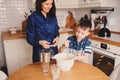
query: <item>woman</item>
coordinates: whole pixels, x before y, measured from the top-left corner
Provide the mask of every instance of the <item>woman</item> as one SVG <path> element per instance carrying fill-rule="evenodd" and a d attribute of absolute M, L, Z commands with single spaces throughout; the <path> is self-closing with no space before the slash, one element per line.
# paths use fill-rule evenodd
<path fill-rule="evenodd" d="M 45 49 L 49 49 L 54 51 L 54 54 L 57 54 L 58 52 L 58 48 L 57 48 L 59 37 L 58 39 L 59 33 L 59 29 L 56 17 L 56 10 L 54 2 L 54 0 L 36 0 L 36 11 L 31 14 L 28 18 L 27 23 L 27 37 L 26 37 L 29 44 L 31 44 L 33 47 L 33 62 L 36 62 L 40 60 L 39 53 L 40 50 Z"/>

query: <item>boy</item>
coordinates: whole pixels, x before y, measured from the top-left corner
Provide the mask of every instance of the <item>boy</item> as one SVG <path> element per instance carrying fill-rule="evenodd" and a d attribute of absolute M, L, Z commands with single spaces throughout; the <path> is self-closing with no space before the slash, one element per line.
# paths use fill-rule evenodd
<path fill-rule="evenodd" d="M 89 57 L 87 56 L 92 53 L 91 46 L 91 42 L 87 37 L 90 33 L 91 25 L 91 21 L 87 19 L 81 19 L 79 24 L 75 27 L 74 31 L 75 33 L 75 35 L 68 37 L 68 38 L 63 45 L 59 48 L 59 52 L 63 52 L 65 49 L 69 49 L 70 52 L 71 48 L 73 50 L 75 50 L 71 52 L 73 53 L 77 53 L 75 55 L 75 59 L 78 60 L 85 60 Z"/>

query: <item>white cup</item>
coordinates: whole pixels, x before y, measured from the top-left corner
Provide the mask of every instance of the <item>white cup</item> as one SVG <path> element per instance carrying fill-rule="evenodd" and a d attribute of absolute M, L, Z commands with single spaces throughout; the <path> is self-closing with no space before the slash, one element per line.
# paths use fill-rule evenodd
<path fill-rule="evenodd" d="M 60 69 L 56 64 L 52 64 L 51 67 L 52 76 L 52 80 L 59 80 L 60 70 Z"/>
<path fill-rule="evenodd" d="M 43 73 L 46 74 L 50 73 L 49 72 L 49 63 L 41 63 Z"/>

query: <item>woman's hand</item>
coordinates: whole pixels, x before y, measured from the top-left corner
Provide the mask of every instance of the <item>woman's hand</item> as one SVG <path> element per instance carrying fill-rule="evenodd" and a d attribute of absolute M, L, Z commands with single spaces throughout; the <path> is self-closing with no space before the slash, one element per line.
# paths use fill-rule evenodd
<path fill-rule="evenodd" d="M 52 43 L 54 44 L 50 45 L 52 47 L 56 47 L 58 45 L 59 37 L 57 36 L 53 41 Z"/>
<path fill-rule="evenodd" d="M 49 46 L 50 43 L 49 42 L 45 40 L 41 40 L 40 42 L 39 40 L 39 43 L 42 47 L 46 49 L 50 48 L 50 44 Z"/>

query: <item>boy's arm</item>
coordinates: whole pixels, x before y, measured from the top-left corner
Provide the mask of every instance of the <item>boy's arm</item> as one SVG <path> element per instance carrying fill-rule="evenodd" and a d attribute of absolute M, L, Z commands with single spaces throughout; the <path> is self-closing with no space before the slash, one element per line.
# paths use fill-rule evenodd
<path fill-rule="evenodd" d="M 63 51 L 67 48 L 66 47 L 62 45 L 59 49 L 59 52 L 65 52 Z"/>
<path fill-rule="evenodd" d="M 80 60 L 86 60 L 88 58 L 89 54 L 87 53 L 86 53 L 80 57 Z"/>
<path fill-rule="evenodd" d="M 83 55 L 84 53 L 87 54 L 91 54 L 92 52 L 91 46 L 91 42 L 88 38 L 88 40 L 85 45 L 84 51 Z"/>
<path fill-rule="evenodd" d="M 76 55 L 76 59 L 79 60 L 86 60 L 88 57 L 92 52 L 91 46 L 91 42 L 92 41 L 88 40 L 85 45 L 85 49 L 84 49 L 82 54 L 80 54 Z"/>
<path fill-rule="evenodd" d="M 86 43 L 85 48 L 82 55 L 81 55 L 80 59 L 83 60 L 87 59 L 88 57 L 92 52 L 91 45 L 91 41 L 89 39 Z"/>
<path fill-rule="evenodd" d="M 86 60 L 88 58 L 89 54 L 87 53 L 85 53 L 82 55 L 78 53 L 79 54 L 75 54 L 75 60 Z"/>
<path fill-rule="evenodd" d="M 59 52 L 64 52 L 65 49 L 69 47 L 69 42 L 71 41 L 67 40 L 66 40 L 63 45 L 59 48 Z"/>

